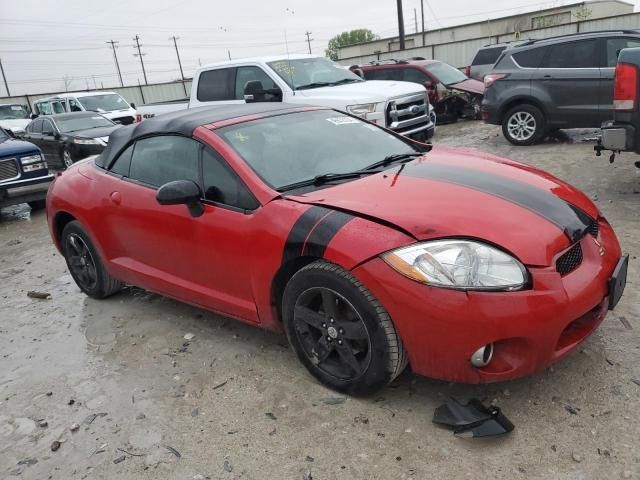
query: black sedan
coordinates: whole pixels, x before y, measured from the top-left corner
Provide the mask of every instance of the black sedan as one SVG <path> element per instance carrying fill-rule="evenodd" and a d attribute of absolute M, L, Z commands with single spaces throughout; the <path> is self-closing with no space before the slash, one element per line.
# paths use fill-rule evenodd
<path fill-rule="evenodd" d="M 101 153 L 107 144 L 109 136 L 112 131 L 121 127 L 110 120 L 95 112 L 72 112 L 45 116 L 34 119 L 26 128 L 24 139 L 37 145 L 41 150 L 48 164 L 54 168 L 67 168 L 75 162 L 92 155 Z"/>

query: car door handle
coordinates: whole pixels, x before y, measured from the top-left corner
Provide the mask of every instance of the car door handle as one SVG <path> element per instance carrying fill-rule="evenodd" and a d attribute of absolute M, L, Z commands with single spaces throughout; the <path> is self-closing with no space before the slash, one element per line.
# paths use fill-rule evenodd
<path fill-rule="evenodd" d="M 110 194 L 110 198 L 112 203 L 117 206 L 118 206 L 121 204 L 121 200 L 122 200 L 120 192 L 115 191 Z"/>
<path fill-rule="evenodd" d="M 543 79 L 547 80 L 548 79 L 553 79 L 553 76 L 551 75 L 545 75 L 544 74 Z"/>

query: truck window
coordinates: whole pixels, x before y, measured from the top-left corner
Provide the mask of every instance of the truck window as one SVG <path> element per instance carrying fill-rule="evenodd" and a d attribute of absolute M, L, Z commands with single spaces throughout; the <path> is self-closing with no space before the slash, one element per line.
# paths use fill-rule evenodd
<path fill-rule="evenodd" d="M 575 68 L 599 68 L 600 64 L 598 53 L 598 44 L 599 40 L 595 39 L 555 44 L 549 47 L 549 53 L 540 66 L 544 68 L 556 68 L 560 69 Z"/>
<path fill-rule="evenodd" d="M 38 111 L 42 114 L 44 115 L 48 115 L 52 114 L 51 106 L 49 102 L 45 102 L 37 104 Z"/>
<path fill-rule="evenodd" d="M 640 47 L 640 39 L 634 38 L 610 38 L 606 40 L 606 46 L 607 62 L 606 67 L 615 67 L 617 63 L 620 51 L 625 48 L 629 48 Z"/>
<path fill-rule="evenodd" d="M 244 100 L 244 90 L 247 83 L 251 81 L 260 81 L 264 89 L 274 89 L 278 87 L 273 81 L 261 68 L 253 66 L 237 67 L 235 86 L 235 100 Z"/>
<path fill-rule="evenodd" d="M 198 82 L 197 93 L 197 99 L 202 102 L 215 101 L 231 100 L 235 98 L 235 88 L 234 84 L 235 76 L 235 68 L 229 68 L 225 69 L 218 69 L 201 72 Z"/>
<path fill-rule="evenodd" d="M 54 113 L 65 113 L 66 111 L 65 107 L 63 103 L 64 102 L 55 101 L 57 102 L 52 102 L 52 105 Z"/>

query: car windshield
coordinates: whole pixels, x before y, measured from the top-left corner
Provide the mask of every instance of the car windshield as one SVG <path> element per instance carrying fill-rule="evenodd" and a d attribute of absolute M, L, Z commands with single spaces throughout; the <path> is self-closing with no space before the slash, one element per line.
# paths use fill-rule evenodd
<path fill-rule="evenodd" d="M 0 143 L 1 143 L 11 138 L 4 130 L 0 128 Z"/>
<path fill-rule="evenodd" d="M 274 189 L 278 189 L 309 180 L 321 175 L 347 173 L 361 170 L 391 155 L 418 152 L 417 148 L 380 128 L 360 120 L 332 110 L 321 110 L 295 113 L 270 117 L 221 128 L 219 132 L 227 143 L 234 149 L 264 181 Z"/>
<path fill-rule="evenodd" d="M 99 115 L 89 116 L 82 115 L 84 116 L 73 118 L 60 118 L 56 119 L 57 126 L 61 132 L 68 133 L 81 130 L 103 127 L 107 127 L 115 125 L 114 123 L 104 117 Z"/>
<path fill-rule="evenodd" d="M 79 97 L 77 99 L 79 103 L 83 106 L 86 111 L 106 112 L 127 109 L 130 107 L 125 100 L 118 94 L 104 94 L 102 95 L 95 95 Z"/>
<path fill-rule="evenodd" d="M 434 63 L 425 65 L 425 69 L 434 75 L 439 81 L 445 85 L 449 85 L 462 82 L 469 78 L 461 72 L 455 68 L 445 63 Z"/>
<path fill-rule="evenodd" d="M 267 63 L 293 90 L 301 90 L 326 86 L 332 86 L 349 83 L 363 82 L 362 79 L 347 69 L 341 67 L 327 58 L 305 58 L 303 59 L 284 59 Z"/>
<path fill-rule="evenodd" d="M 29 113 L 27 109 L 24 105 L 0 105 L 0 120 L 26 119 L 29 118 Z"/>

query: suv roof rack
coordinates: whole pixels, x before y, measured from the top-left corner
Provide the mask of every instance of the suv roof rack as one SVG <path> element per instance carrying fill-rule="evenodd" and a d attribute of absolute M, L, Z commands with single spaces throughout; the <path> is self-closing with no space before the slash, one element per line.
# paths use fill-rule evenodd
<path fill-rule="evenodd" d="M 579 32 L 554 36 L 538 39 L 529 39 L 523 42 L 520 46 L 526 46 L 534 44 L 538 42 L 551 40 L 569 37 L 578 36 L 584 36 L 592 34 L 609 33 L 637 34 L 639 34 L 640 30 L 632 29 L 610 29 L 608 30 L 603 30 L 584 32 Z"/>
<path fill-rule="evenodd" d="M 371 65 L 375 66 L 379 65 L 396 64 L 409 64 L 408 60 L 388 59 L 387 59 L 385 60 L 374 60 L 363 65 Z"/>

